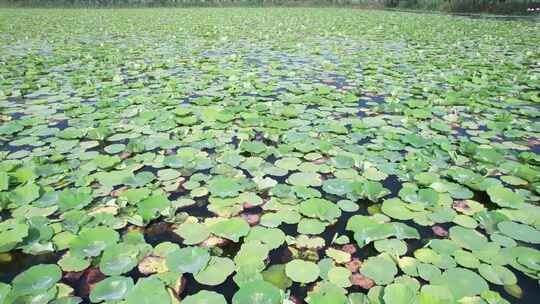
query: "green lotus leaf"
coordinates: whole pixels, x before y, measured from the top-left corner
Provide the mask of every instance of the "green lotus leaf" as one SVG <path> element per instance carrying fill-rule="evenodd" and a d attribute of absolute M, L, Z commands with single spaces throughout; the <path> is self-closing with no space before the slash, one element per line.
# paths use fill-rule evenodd
<path fill-rule="evenodd" d="M 488 147 L 484 148 L 477 148 L 475 153 L 473 156 L 475 159 L 479 161 L 488 163 L 497 164 L 503 161 L 504 160 L 504 156 L 491 147 Z"/>
<path fill-rule="evenodd" d="M 275 249 L 281 246 L 285 240 L 286 236 L 282 230 L 275 228 L 268 228 L 256 226 L 250 229 L 249 233 L 244 240 L 246 243 L 255 241 L 259 241 L 262 243 L 267 245 L 269 249 Z"/>
<path fill-rule="evenodd" d="M 40 265 L 33 266 L 17 275 L 12 282 L 12 291 L 15 295 L 20 296 L 35 295 L 46 291 L 57 283 L 62 278 L 62 271 L 57 265 L 47 264 L 38 264 Z"/>
<path fill-rule="evenodd" d="M 118 301 L 124 299 L 134 287 L 134 284 L 132 279 L 128 277 L 117 276 L 113 276 L 105 279 L 97 283 L 90 293 L 90 299 L 92 303 L 99 303 L 105 301 Z"/>
<path fill-rule="evenodd" d="M 109 276 L 120 275 L 127 272 L 131 271 L 138 264 L 137 255 L 140 253 L 137 247 L 133 245 L 123 243 L 119 243 L 108 247 L 104 251 L 100 261 L 99 267 L 101 272 Z"/>
<path fill-rule="evenodd" d="M 407 243 L 403 241 L 396 239 L 387 239 L 385 240 L 378 240 L 374 242 L 374 246 L 376 250 L 382 253 L 382 252 L 386 252 L 396 256 L 400 256 L 405 254 L 408 250 Z"/>
<path fill-rule="evenodd" d="M 394 283 L 389 285 L 384 288 L 384 293 L 383 298 L 385 303 L 408 304 L 412 304 L 417 303 L 417 296 L 415 290 L 405 284 L 399 283 Z"/>
<path fill-rule="evenodd" d="M 234 242 L 238 242 L 240 238 L 245 236 L 249 234 L 250 229 L 249 225 L 244 219 L 240 218 L 232 218 L 230 219 L 224 219 L 210 225 L 210 231 L 214 234 L 228 239 Z"/>
<path fill-rule="evenodd" d="M 456 250 L 453 254 L 456 262 L 460 265 L 464 267 L 471 268 L 477 268 L 480 264 L 480 262 L 476 256 L 470 252 L 463 250 L 459 249 L 461 250 Z"/>
<path fill-rule="evenodd" d="M 210 255 L 207 249 L 199 247 L 186 247 L 181 249 L 175 250 L 166 255 L 166 264 L 169 270 L 172 271 L 182 273 L 197 273 L 207 265 L 210 259 Z"/>
<path fill-rule="evenodd" d="M 234 179 L 224 176 L 217 176 L 212 179 L 208 184 L 208 188 L 211 194 L 216 196 L 225 198 L 226 197 L 236 197 L 242 189 L 239 183 Z"/>
<path fill-rule="evenodd" d="M 458 226 L 452 226 L 449 231 L 450 238 L 462 247 L 471 250 L 481 250 L 487 245 L 488 241 L 486 237 L 475 230 Z"/>
<path fill-rule="evenodd" d="M 360 269 L 360 272 L 364 275 L 370 278 L 380 285 L 385 285 L 392 282 L 394 280 L 394 276 L 397 274 L 398 270 L 395 263 L 389 258 L 379 255 L 380 256 L 371 257 L 364 263 Z"/>
<path fill-rule="evenodd" d="M 192 295 L 186 296 L 182 301 L 183 304 L 227 304 L 227 302 L 224 297 L 225 296 L 212 291 L 202 290 L 197 293 Z"/>
<path fill-rule="evenodd" d="M 297 158 L 293 157 L 287 157 L 283 158 L 276 160 L 275 165 L 276 166 L 290 171 L 295 170 L 297 169 L 301 162 L 301 160 Z"/>
<path fill-rule="evenodd" d="M 128 294 L 126 300 L 126 304 L 154 304 L 156 303 L 171 304 L 171 299 L 164 285 L 158 278 L 154 277 L 147 278 L 143 278 L 139 279 L 134 287 Z"/>
<path fill-rule="evenodd" d="M 334 267 L 329 270 L 328 275 L 328 279 L 329 281 L 337 286 L 345 288 L 351 286 L 350 276 L 352 275 L 351 271 L 348 269 L 344 267 Z"/>
<path fill-rule="evenodd" d="M 93 228 L 86 228 L 82 230 L 78 237 L 74 239 L 69 243 L 70 252 L 76 255 L 86 257 L 90 257 L 99 256 L 103 250 L 117 243 L 119 239 L 119 233 L 112 229 L 107 227 L 100 226 Z"/>
<path fill-rule="evenodd" d="M 301 172 L 297 172 L 299 173 L 294 173 L 287 178 L 287 182 L 292 185 L 297 186 L 309 187 L 310 186 L 314 187 L 318 187 L 322 185 L 322 183 L 321 176 L 317 173 Z"/>
<path fill-rule="evenodd" d="M 322 283 L 317 286 L 317 289 L 312 292 L 308 293 L 308 297 L 306 299 L 307 303 L 312 304 L 322 304 L 326 303 L 345 304 L 349 303 L 343 288 L 337 286 L 331 283 Z"/>
<path fill-rule="evenodd" d="M 383 186 L 380 182 L 374 181 L 366 181 L 362 182 L 356 183 L 355 187 L 355 191 L 362 196 L 367 197 L 371 201 L 375 202 L 387 195 L 391 192 Z"/>
<path fill-rule="evenodd" d="M 102 155 L 98 155 L 91 161 L 94 163 L 100 168 L 103 169 L 107 169 L 112 167 L 116 165 L 121 162 L 121 158 L 117 156 Z"/>
<path fill-rule="evenodd" d="M 141 172 L 134 175 L 135 176 L 130 176 L 123 181 L 126 185 L 136 188 L 138 187 L 142 187 L 151 182 L 156 178 L 152 172 L 148 172 L 144 171 L 146 172 Z"/>
<path fill-rule="evenodd" d="M 90 262 L 88 259 L 81 257 L 77 255 L 73 255 L 69 253 L 65 255 L 58 261 L 58 265 L 62 268 L 63 271 L 70 272 L 77 272 L 82 271 L 89 267 L 90 266 Z"/>
<path fill-rule="evenodd" d="M 426 186 L 428 186 L 434 183 L 439 180 L 439 175 L 436 174 L 431 172 L 422 172 L 415 175 L 414 178 L 419 184 Z"/>
<path fill-rule="evenodd" d="M 308 217 L 317 218 L 323 221 L 331 221 L 337 218 L 341 215 L 341 211 L 337 205 L 327 200 L 317 198 L 313 198 L 308 200 L 301 203 L 299 209 L 300 213 Z"/>
<path fill-rule="evenodd" d="M 229 258 L 217 257 L 211 257 L 206 266 L 198 272 L 194 274 L 195 280 L 201 284 L 214 286 L 223 283 L 227 278 L 227 277 L 233 273 L 235 269 L 235 265 L 233 261 Z"/>
<path fill-rule="evenodd" d="M 332 258 L 336 263 L 341 264 L 348 262 L 351 260 L 351 254 L 347 252 L 339 250 L 332 248 L 327 248 L 325 252 L 327 256 Z"/>
<path fill-rule="evenodd" d="M 488 281 L 494 284 L 501 285 L 513 285 L 517 284 L 517 278 L 513 272 L 503 266 L 483 264 L 481 264 L 478 268 L 479 273 Z"/>
<path fill-rule="evenodd" d="M 234 258 L 235 263 L 239 266 L 244 266 L 254 267 L 260 270 L 264 269 L 265 264 L 264 262 L 267 258 L 269 254 L 270 248 L 266 245 L 257 241 L 253 241 L 244 243 L 239 250 Z"/>
<path fill-rule="evenodd" d="M 259 270 L 264 267 L 261 264 L 260 266 L 245 264 L 247 265 L 237 265 L 236 273 L 233 277 L 233 281 L 240 287 L 246 284 L 254 282 L 263 280 L 262 274 Z"/>
<path fill-rule="evenodd" d="M 431 285 L 425 285 L 421 287 L 421 291 L 419 295 L 418 300 L 420 304 L 446 304 L 455 303 L 454 297 L 447 286 Z"/>
<path fill-rule="evenodd" d="M 345 229 L 354 231 L 354 237 L 359 246 L 364 246 L 375 240 L 385 239 L 394 235 L 400 238 L 405 238 L 416 237 L 417 232 L 413 229 L 413 231 L 407 231 L 411 228 L 404 224 L 400 225 L 395 225 L 399 223 L 392 224 L 388 223 L 381 224 L 370 218 L 362 215 L 355 215 L 349 219 L 349 220 Z"/>
<path fill-rule="evenodd" d="M 412 219 L 415 215 L 411 210 L 407 208 L 407 204 L 403 203 L 400 199 L 395 198 L 393 199 L 388 199 L 384 201 L 381 207 L 381 211 L 387 215 L 393 218 L 400 220 L 407 220 Z"/>
<path fill-rule="evenodd" d="M 298 224 L 297 229 L 298 233 L 303 234 L 308 234 L 315 235 L 324 232 L 326 225 L 325 223 L 317 219 L 303 218 L 302 218 Z"/>
<path fill-rule="evenodd" d="M 169 208 L 171 204 L 166 195 L 153 195 L 138 203 L 137 208 L 138 206 L 138 212 L 145 221 L 148 221 L 159 217 L 160 213 Z"/>
<path fill-rule="evenodd" d="M 516 240 L 525 242 L 529 243 L 538 244 L 540 243 L 540 231 L 531 227 L 527 225 L 517 223 L 510 221 L 502 221 L 497 224 L 498 229 L 504 234 Z"/>
<path fill-rule="evenodd" d="M 123 184 L 125 180 L 133 176 L 133 172 L 129 168 L 124 170 L 104 172 L 99 172 L 95 174 L 94 175 L 98 182 L 102 185 L 108 187 L 114 187 Z"/>
<path fill-rule="evenodd" d="M 307 261 L 297 259 L 293 260 L 286 264 L 286 269 L 285 267 L 286 274 L 290 279 L 296 282 L 303 283 L 310 283 L 318 279 L 320 272 L 319 267 L 315 263 Z"/>
<path fill-rule="evenodd" d="M 363 175 L 366 179 L 373 181 L 381 181 L 387 178 L 389 176 L 386 174 L 378 170 L 374 167 L 368 167 L 368 168 L 364 170 Z"/>
<path fill-rule="evenodd" d="M 332 165 L 339 169 L 345 169 L 353 167 L 355 164 L 355 163 L 354 159 L 348 156 L 344 155 L 338 155 L 331 159 Z"/>
<path fill-rule="evenodd" d="M 27 237 L 29 233 L 29 226 L 22 221 L 14 219 L 8 219 L 0 222 L 0 252 L 8 252 L 13 249 Z"/>
<path fill-rule="evenodd" d="M 79 210 L 90 204 L 92 200 L 92 192 L 90 188 L 84 188 L 72 189 L 68 188 L 59 193 L 58 198 L 58 206 L 61 211 L 64 211 L 74 209 Z"/>
<path fill-rule="evenodd" d="M 440 281 L 438 280 L 435 281 L 435 285 L 443 285 L 447 287 L 453 295 L 455 299 L 460 299 L 464 297 L 468 297 L 478 295 L 485 291 L 489 289 L 489 287 L 485 280 L 480 276 L 474 272 L 470 270 L 457 267 L 459 268 L 452 268 L 445 271 L 440 278 Z"/>
<path fill-rule="evenodd" d="M 323 183 L 322 187 L 324 191 L 330 194 L 332 194 L 340 196 L 344 196 L 349 193 L 350 193 L 354 190 L 353 185 L 351 181 L 343 179 L 328 179 L 323 182 Z"/>
<path fill-rule="evenodd" d="M 436 266 L 431 264 L 425 263 L 418 263 L 417 265 L 418 275 L 423 279 L 430 282 L 434 281 L 439 280 L 442 274 L 441 270 Z"/>
<path fill-rule="evenodd" d="M 522 197 L 513 191 L 501 186 L 494 186 L 487 189 L 487 192 L 492 202 L 493 202 L 502 207 L 515 208 L 519 208 L 525 203 Z"/>
<path fill-rule="evenodd" d="M 183 243 L 187 245 L 193 245 L 198 244 L 202 242 L 207 239 L 210 235 L 210 231 L 206 225 L 198 223 L 184 223 L 177 228 L 174 232 L 183 238 Z"/>
<path fill-rule="evenodd" d="M 40 187 L 32 182 L 30 182 L 18 187 L 13 190 L 10 194 L 10 200 L 15 204 L 19 206 L 27 205 L 32 202 L 39 198 L 39 193 Z"/>
<path fill-rule="evenodd" d="M 264 143 L 258 141 L 254 141 L 248 142 L 249 141 L 244 141 L 240 146 L 241 149 L 248 152 L 255 154 L 259 154 L 265 151 L 266 149 L 266 145 L 265 147 Z"/>
<path fill-rule="evenodd" d="M 0 303 L 5 303 L 6 300 L 11 291 L 11 286 L 7 284 L 3 283 L 0 283 Z"/>
<path fill-rule="evenodd" d="M 281 304 L 283 299 L 282 293 L 279 288 L 276 287 L 270 283 L 261 280 L 245 284 L 235 293 L 232 300 L 232 304 L 243 304 L 247 303 L 256 304 Z"/>
<path fill-rule="evenodd" d="M 302 234 L 295 239 L 296 246 L 299 248 L 317 249 L 322 248 L 324 247 L 326 243 L 324 239 L 325 238 L 317 237 L 310 237 L 306 235 Z"/>
<path fill-rule="evenodd" d="M 528 268 L 536 271 L 540 270 L 540 251 L 535 249 L 526 247 L 519 246 L 512 248 L 512 256 L 516 259 L 519 264 Z"/>
<path fill-rule="evenodd" d="M 287 277 L 285 270 L 285 265 L 280 264 L 270 266 L 267 270 L 262 272 L 262 276 L 266 282 L 270 282 L 275 286 L 283 290 L 289 288 L 292 284 L 292 280 Z"/>

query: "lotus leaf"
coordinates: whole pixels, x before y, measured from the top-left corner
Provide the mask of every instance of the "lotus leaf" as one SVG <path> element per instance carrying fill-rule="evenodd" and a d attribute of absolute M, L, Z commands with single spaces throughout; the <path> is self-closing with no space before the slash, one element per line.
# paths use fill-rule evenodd
<path fill-rule="evenodd" d="M 443 285 L 447 287 L 453 295 L 455 299 L 460 299 L 464 297 L 468 297 L 478 295 L 490 288 L 484 279 L 474 272 L 470 270 L 457 267 L 459 268 L 452 268 L 445 271 L 442 275 L 440 279 L 440 284 L 435 285 Z"/>
<path fill-rule="evenodd" d="M 152 277 L 147 278 L 143 278 L 139 279 L 134 287 L 128 294 L 126 300 L 126 304 L 149 304 L 158 303 L 169 304 L 171 303 L 171 299 L 165 288 L 165 286 L 158 278 Z"/>
<path fill-rule="evenodd" d="M 202 248 L 198 247 L 185 247 L 171 252 L 166 256 L 166 260 L 167 266 L 169 270 L 181 273 L 196 273 L 205 267 L 210 259 L 210 255 L 207 249 Z"/>
<path fill-rule="evenodd" d="M 12 291 L 15 295 L 20 296 L 35 295 L 46 291 L 62 278 L 62 271 L 58 266 L 50 264 L 40 264 L 32 267 L 17 275 L 12 282 Z"/>
<path fill-rule="evenodd" d="M 497 224 L 497 226 L 502 233 L 516 240 L 525 242 L 529 243 L 538 244 L 540 243 L 540 231 L 531 227 L 527 225 L 517 223 L 510 221 L 502 221 Z"/>
<path fill-rule="evenodd" d="M 217 293 L 212 291 L 202 290 L 197 293 L 196 294 L 185 297 L 182 301 L 182 303 L 187 304 L 225 304 L 227 303 L 223 295 Z"/>
<path fill-rule="evenodd" d="M 323 221 L 331 221 L 340 216 L 341 212 L 338 206 L 327 200 L 317 198 L 313 198 L 308 200 L 301 203 L 299 208 L 299 212 L 308 217 L 317 218 Z"/>
<path fill-rule="evenodd" d="M 303 283 L 309 283 L 314 281 L 318 279 L 320 272 L 319 267 L 314 263 L 297 259 L 286 264 L 285 270 L 288 277 L 292 280 L 296 282 Z"/>
<path fill-rule="evenodd" d="M 523 205 L 524 201 L 522 197 L 518 194 L 512 191 L 507 188 L 500 186 L 494 186 L 487 189 L 487 193 L 492 201 L 502 207 L 519 208 Z"/>
<path fill-rule="evenodd" d="M 246 303 L 259 304 L 278 304 L 282 303 L 282 294 L 280 290 L 276 287 L 268 282 L 262 281 L 256 281 L 243 285 L 234 295 L 232 301 L 233 304 L 242 304 Z"/>
<path fill-rule="evenodd" d="M 97 283 L 93 289 L 90 294 L 90 299 L 92 303 L 99 303 L 105 301 L 116 301 L 124 299 L 134 286 L 133 280 L 131 278 L 118 276 L 114 276 L 105 279 Z"/>
<path fill-rule="evenodd" d="M 206 225 L 198 223 L 184 223 L 178 227 L 175 231 L 179 236 L 183 238 L 183 243 L 187 245 L 192 245 L 200 243 L 207 239 L 210 235 L 210 231 Z"/>
<path fill-rule="evenodd" d="M 397 274 L 398 270 L 395 263 L 389 258 L 380 255 L 375 257 L 371 257 L 364 263 L 360 269 L 360 272 L 364 275 L 374 280 L 377 284 L 381 285 L 385 285 L 393 281 L 396 274 Z"/>
<path fill-rule="evenodd" d="M 228 276 L 232 274 L 235 269 L 235 265 L 233 261 L 228 258 L 216 257 L 211 257 L 206 266 L 197 273 L 194 274 L 194 277 L 199 283 L 207 285 L 218 285 L 224 282 Z"/>
<path fill-rule="evenodd" d="M 383 298 L 386 304 L 387 303 L 406 304 L 410 304 L 417 303 L 417 296 L 415 290 L 411 288 L 411 287 L 401 283 L 392 283 L 394 284 L 387 285 L 384 289 L 384 293 Z"/>
<path fill-rule="evenodd" d="M 119 239 L 119 234 L 114 230 L 110 228 L 101 226 L 99 227 L 83 229 L 77 238 L 73 239 L 69 245 L 71 253 L 81 256 L 86 257 L 90 257 L 99 256 L 103 250 L 117 243 Z"/>
<path fill-rule="evenodd" d="M 225 198 L 226 197 L 234 197 L 238 195 L 242 188 L 238 182 L 234 179 L 224 176 L 217 176 L 212 179 L 209 183 L 208 188 L 211 194 L 216 196 Z"/>
<path fill-rule="evenodd" d="M 220 220 L 209 227 L 210 231 L 214 234 L 226 238 L 235 242 L 238 242 L 240 238 L 245 236 L 249 234 L 250 229 L 249 224 L 244 220 L 240 218 L 232 218 L 228 219 Z"/>

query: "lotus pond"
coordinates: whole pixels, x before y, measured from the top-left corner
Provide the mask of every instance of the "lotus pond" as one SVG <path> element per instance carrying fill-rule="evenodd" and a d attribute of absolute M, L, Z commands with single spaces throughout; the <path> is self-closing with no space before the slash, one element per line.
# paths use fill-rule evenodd
<path fill-rule="evenodd" d="M 540 24 L 531 22 L 478 20 L 456 17 L 342 9 L 252 9 L 3 10 L 0 16 L 0 303 L 219 304 L 348 304 L 539 303 L 540 260 Z"/>

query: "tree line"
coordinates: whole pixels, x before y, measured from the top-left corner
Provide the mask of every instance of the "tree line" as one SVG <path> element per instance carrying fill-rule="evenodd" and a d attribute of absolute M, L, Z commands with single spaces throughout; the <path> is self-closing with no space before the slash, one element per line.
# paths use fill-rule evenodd
<path fill-rule="evenodd" d="M 411 9 L 434 10 L 453 12 L 480 12 L 503 13 L 531 13 L 531 9 L 540 8 L 540 0 L 0 0 L 0 3 L 6 4 L 12 6 L 35 6 L 90 7 L 144 7 L 167 6 L 286 6 L 364 6 L 384 8 L 396 8 Z"/>

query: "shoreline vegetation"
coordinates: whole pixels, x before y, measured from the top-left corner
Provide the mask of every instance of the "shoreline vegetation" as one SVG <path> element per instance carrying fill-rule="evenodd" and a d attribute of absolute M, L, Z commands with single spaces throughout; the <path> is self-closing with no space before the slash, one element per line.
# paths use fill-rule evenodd
<path fill-rule="evenodd" d="M 160 7 L 278 7 L 337 7 L 361 9 L 374 9 L 420 13 L 436 13 L 488 15 L 503 16 L 536 17 L 540 16 L 540 1 L 530 0 L 306 0 L 298 1 L 276 0 L 176 0 L 44 0 L 0 0 L 0 7 L 71 8 L 137 8 Z"/>

